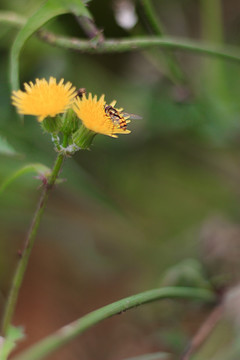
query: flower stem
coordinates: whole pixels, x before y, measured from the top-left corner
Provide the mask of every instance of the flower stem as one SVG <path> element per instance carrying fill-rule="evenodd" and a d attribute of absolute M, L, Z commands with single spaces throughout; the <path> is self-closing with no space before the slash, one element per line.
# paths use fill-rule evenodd
<path fill-rule="evenodd" d="M 21 286 L 23 281 L 24 276 L 31 252 L 34 244 L 37 231 L 48 200 L 49 192 L 52 188 L 58 176 L 62 166 L 65 155 L 63 154 L 58 154 L 57 158 L 53 167 L 50 178 L 47 182 L 43 184 L 43 189 L 36 209 L 30 227 L 27 237 L 24 244 L 23 249 L 20 254 L 20 258 L 13 278 L 11 286 L 9 295 L 6 303 L 2 321 L 1 332 L 4 337 L 12 320 L 12 319 L 16 305 L 19 292 Z M 66 145 L 67 138 L 63 140 L 63 145 Z"/>
<path fill-rule="evenodd" d="M 156 15 L 156 13 L 154 9 L 150 0 L 138 0 L 138 1 L 144 12 L 149 24 L 150 25 L 152 30 L 155 35 L 163 36 L 164 34 L 163 26 L 162 25 Z"/>
<path fill-rule="evenodd" d="M 122 313 L 130 309 L 138 306 L 147 303 L 162 299 L 189 299 L 201 301 L 208 303 L 213 303 L 217 300 L 215 295 L 211 291 L 203 289 L 178 287 L 166 287 L 164 288 L 154 289 L 128 297 L 94 311 L 71 323 L 61 328 L 57 331 L 39 342 L 35 345 L 12 359 L 15 360 L 38 360 L 43 359 L 57 350 L 80 334 L 87 330 L 98 323 L 114 315 Z"/>

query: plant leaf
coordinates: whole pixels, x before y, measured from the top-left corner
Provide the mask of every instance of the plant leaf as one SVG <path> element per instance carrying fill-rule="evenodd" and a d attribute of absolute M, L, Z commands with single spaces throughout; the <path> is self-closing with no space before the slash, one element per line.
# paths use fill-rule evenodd
<path fill-rule="evenodd" d="M 0 360 L 5 360 L 9 357 L 8 356 L 15 347 L 17 342 L 24 338 L 24 333 L 22 328 L 20 327 L 9 326 L 8 332 L 5 338 L 0 337 Z"/>
<path fill-rule="evenodd" d="M 33 163 L 35 164 L 29 164 L 24 166 L 6 178 L 2 184 L 0 186 L 0 195 L 6 188 L 8 186 L 15 180 L 19 177 L 27 173 L 33 172 L 39 174 L 37 175 L 48 177 L 51 171 L 49 168 L 42 164 L 38 163 Z"/>
<path fill-rule="evenodd" d="M 19 154 L 13 149 L 11 145 L 9 145 L 6 139 L 1 136 L 0 137 L 0 153 L 1 155 L 14 156 L 15 156 Z"/>
<path fill-rule="evenodd" d="M 14 42 L 11 50 L 10 61 L 10 79 L 12 90 L 17 90 L 19 87 L 19 57 L 22 49 L 27 40 L 31 37 L 31 35 L 50 20 L 57 16 L 68 13 L 72 13 L 77 16 L 85 16 L 91 19 L 91 16 L 83 2 L 80 0 L 49 0 L 44 3 L 42 7 L 38 9 L 36 13 L 31 16 L 23 27 L 19 32 Z"/>

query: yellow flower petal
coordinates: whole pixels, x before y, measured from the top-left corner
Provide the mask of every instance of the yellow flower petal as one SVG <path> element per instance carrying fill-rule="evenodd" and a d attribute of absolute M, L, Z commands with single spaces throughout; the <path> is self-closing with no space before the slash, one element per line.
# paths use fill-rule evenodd
<path fill-rule="evenodd" d="M 127 127 L 122 128 L 118 122 L 113 120 L 113 118 L 106 113 L 105 108 L 106 103 L 104 94 L 97 100 L 96 94 L 94 97 L 89 92 L 88 99 L 84 93 L 82 98 L 76 98 L 76 99 L 73 105 L 73 109 L 85 127 L 94 132 L 106 135 L 113 137 L 117 137 L 116 133 L 117 134 L 128 134 L 131 132 L 125 128 Z M 124 115 L 120 114 L 122 120 L 124 123 L 126 118 Z M 109 105 L 112 106 L 116 104 L 116 100 Z"/>
<path fill-rule="evenodd" d="M 72 104 L 76 95 L 75 89 L 69 81 L 64 86 L 64 79 L 61 79 L 59 83 L 57 83 L 55 78 L 51 77 L 48 82 L 46 79 L 36 79 L 35 85 L 31 82 L 24 84 L 25 91 L 17 90 L 19 91 L 13 91 L 12 97 L 12 101 L 13 105 L 17 107 L 17 111 L 21 114 L 30 115 L 34 115 L 38 117 L 38 121 L 43 121 L 47 117 L 55 117 L 57 114 L 64 113 Z"/>

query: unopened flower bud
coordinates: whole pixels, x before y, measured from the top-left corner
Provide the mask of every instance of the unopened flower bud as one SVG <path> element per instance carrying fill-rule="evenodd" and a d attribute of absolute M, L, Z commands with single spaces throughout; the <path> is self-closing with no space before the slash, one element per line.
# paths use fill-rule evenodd
<path fill-rule="evenodd" d="M 49 132 L 47 133 L 57 134 L 60 130 L 62 126 L 62 118 L 59 116 L 51 117 L 47 116 L 41 123 L 41 125 L 44 131 Z"/>
<path fill-rule="evenodd" d="M 77 116 L 73 110 L 71 109 L 69 109 L 65 115 L 64 118 L 61 130 L 63 133 L 68 135 L 72 133 L 76 132 L 79 127 L 80 122 Z"/>
<path fill-rule="evenodd" d="M 83 125 L 73 134 L 72 140 L 73 139 L 74 144 L 76 144 L 79 148 L 84 149 L 89 149 L 94 138 L 96 134 L 96 133 L 88 129 Z"/>

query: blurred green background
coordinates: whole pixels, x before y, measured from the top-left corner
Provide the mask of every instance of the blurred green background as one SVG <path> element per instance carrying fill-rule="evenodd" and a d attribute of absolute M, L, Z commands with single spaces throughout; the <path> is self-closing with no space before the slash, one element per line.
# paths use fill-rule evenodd
<path fill-rule="evenodd" d="M 240 68 L 238 64 L 181 52 L 174 52 L 175 59 L 183 74 L 183 82 L 173 78 L 167 66 L 165 53 L 159 49 L 120 54 L 87 55 L 51 46 L 33 36 L 27 43 L 21 55 L 20 72 L 21 83 L 44 77 L 62 78 L 99 96 L 104 93 L 108 102 L 117 99 L 117 104 L 126 111 L 142 116 L 143 120 L 133 120 L 129 126 L 132 134 L 114 139 L 98 135 L 90 151 L 80 152 L 66 161 L 61 175 L 66 181 L 56 186 L 50 197 L 21 293 L 15 320 L 16 325 L 24 325 L 27 336 L 23 348 L 61 326 L 92 310 L 123 297 L 161 285 L 164 274 L 174 265 L 189 258 L 201 261 L 206 278 L 219 276 L 218 282 L 227 286 L 238 279 L 239 229 L 240 216 L 239 199 L 240 123 L 239 114 Z M 167 351 L 179 355 L 210 310 L 198 304 L 163 302 L 140 308 L 106 321 L 69 345 L 48 359 L 119 360 L 154 351 Z M 0 110 L 0 133 L 20 155 L 11 157 L 1 156 L 0 181 L 25 164 L 39 162 L 51 168 L 55 155 L 49 136 L 44 134 L 34 118 L 26 117 L 22 123 L 10 103 L 9 68 L 9 52 L 18 30 L 15 26 L 0 23 Z M 235 45 L 239 45 L 240 3 L 235 0 L 222 1 L 158 0 L 152 2 L 157 15 L 163 24 L 166 34 Z M 30 174 L 19 179 L 6 189 L 0 200 L 0 279 L 1 287 L 0 306 L 2 309 L 17 260 L 17 252 L 23 242 L 40 192 L 40 181 Z M 152 34 L 140 8 L 132 1 L 137 23 L 130 29 L 121 28 L 116 15 L 120 1 L 94 0 L 88 6 L 98 26 L 107 38 Z M 83 33 L 73 16 L 65 15 L 50 22 L 45 29 L 69 36 L 84 37 Z M 1 9 L 12 11 L 27 17 L 37 10 L 43 1 L 1 0 Z M 223 325 L 209 346 L 208 357 L 233 339 L 231 325 Z"/>

